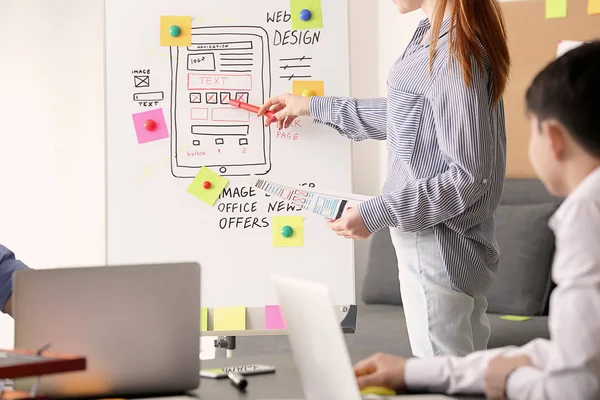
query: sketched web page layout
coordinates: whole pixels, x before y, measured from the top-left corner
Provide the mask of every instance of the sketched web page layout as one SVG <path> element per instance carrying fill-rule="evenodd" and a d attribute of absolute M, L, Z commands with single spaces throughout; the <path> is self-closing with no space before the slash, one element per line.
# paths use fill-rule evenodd
<path fill-rule="evenodd" d="M 171 48 L 172 82 L 172 158 L 173 172 L 176 177 L 194 177 L 202 166 L 213 167 L 223 176 L 267 174 L 271 167 L 271 135 L 270 128 L 265 127 L 262 119 L 246 110 L 235 108 L 228 104 L 233 99 L 252 104 L 262 104 L 270 95 L 270 83 L 271 79 L 269 42 L 266 31 L 260 27 L 198 27 L 192 28 L 192 46 Z"/>

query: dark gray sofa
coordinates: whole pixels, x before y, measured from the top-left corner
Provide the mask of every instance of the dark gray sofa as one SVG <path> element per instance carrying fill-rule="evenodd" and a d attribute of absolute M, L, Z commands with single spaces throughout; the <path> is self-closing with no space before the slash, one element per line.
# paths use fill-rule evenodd
<path fill-rule="evenodd" d="M 510 345 L 522 345 L 537 337 L 548 338 L 548 304 L 553 285 L 551 278 L 551 265 L 554 254 L 554 237 L 548 226 L 548 220 L 560 204 L 560 200 L 550 195 L 537 179 L 508 179 L 505 184 L 503 198 L 496 214 L 497 235 L 501 251 L 501 259 L 497 279 L 488 293 L 489 315 L 492 329 L 489 348 Z M 371 240 L 369 259 L 362 294 L 363 305 L 359 305 L 356 333 L 345 335 L 353 358 L 362 358 L 379 351 L 405 356 L 411 356 L 400 294 L 395 254 L 388 230 L 381 230 Z M 286 337 L 238 337 L 238 354 L 243 355 L 269 354 L 289 351 Z M 499 319 L 501 315 L 531 316 L 529 321 L 516 322 Z"/>

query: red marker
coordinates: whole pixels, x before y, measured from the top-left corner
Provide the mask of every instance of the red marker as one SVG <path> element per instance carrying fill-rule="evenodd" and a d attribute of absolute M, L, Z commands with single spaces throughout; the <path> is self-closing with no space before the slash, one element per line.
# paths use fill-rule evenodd
<path fill-rule="evenodd" d="M 255 113 L 259 113 L 260 107 L 256 106 L 236 100 L 230 98 L 229 103 L 230 105 L 239 108 Z M 277 118 L 273 118 L 275 113 L 273 111 L 267 110 L 265 114 L 265 116 L 269 118 L 270 122 L 275 122 Z"/>

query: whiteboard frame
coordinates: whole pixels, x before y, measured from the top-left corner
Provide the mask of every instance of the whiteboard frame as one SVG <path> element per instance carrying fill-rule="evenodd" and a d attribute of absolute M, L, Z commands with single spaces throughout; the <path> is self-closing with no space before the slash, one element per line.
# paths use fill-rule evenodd
<path fill-rule="evenodd" d="M 107 76 L 107 0 L 103 0 L 103 51 L 104 105 L 104 171 L 105 175 L 104 184 L 105 208 L 105 245 L 104 266 L 111 267 L 108 263 L 109 257 L 109 231 L 108 227 L 109 219 L 109 198 L 108 191 L 109 187 L 108 162 L 108 102 L 107 89 L 108 85 Z M 218 331 L 210 330 L 213 326 L 213 310 L 208 308 L 208 331 L 201 331 L 201 337 L 234 336 L 266 336 L 287 335 L 287 330 L 268 330 L 259 327 L 264 327 L 265 307 L 246 307 L 246 330 L 240 331 Z M 357 316 L 356 271 L 356 246 L 353 240 L 351 246 L 351 268 L 354 304 L 333 305 L 344 333 L 355 333 Z M 348 95 L 352 97 L 351 76 L 352 72 L 351 61 L 350 14 L 349 0 L 339 0 L 342 1 L 347 21 L 345 25 L 347 46 L 347 60 L 345 68 L 349 79 L 348 84 Z M 350 141 L 349 145 L 350 175 L 350 190 L 354 193 L 354 149 Z M 202 280 L 202 266 L 200 262 L 200 272 Z M 199 310 L 199 323 L 200 321 L 200 308 Z"/>

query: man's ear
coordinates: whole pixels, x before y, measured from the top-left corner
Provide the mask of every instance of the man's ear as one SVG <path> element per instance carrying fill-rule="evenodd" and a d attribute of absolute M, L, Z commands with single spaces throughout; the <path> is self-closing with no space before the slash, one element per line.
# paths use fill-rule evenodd
<path fill-rule="evenodd" d="M 560 161 L 564 159 L 566 155 L 566 149 L 567 135 L 565 127 L 556 120 L 547 120 L 542 122 L 542 133 L 547 139 L 554 158 Z"/>

